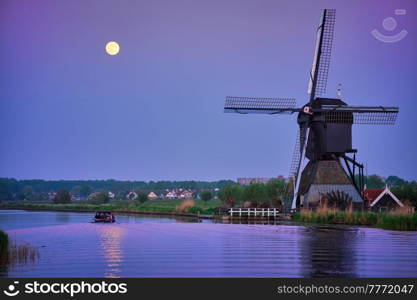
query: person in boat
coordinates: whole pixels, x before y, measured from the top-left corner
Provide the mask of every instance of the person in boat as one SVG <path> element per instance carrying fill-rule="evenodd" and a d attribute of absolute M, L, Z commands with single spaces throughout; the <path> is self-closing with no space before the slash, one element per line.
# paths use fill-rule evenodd
<path fill-rule="evenodd" d="M 115 222 L 115 218 L 113 214 L 114 213 L 108 212 L 102 212 L 98 211 L 95 216 L 94 219 L 95 222 Z"/>

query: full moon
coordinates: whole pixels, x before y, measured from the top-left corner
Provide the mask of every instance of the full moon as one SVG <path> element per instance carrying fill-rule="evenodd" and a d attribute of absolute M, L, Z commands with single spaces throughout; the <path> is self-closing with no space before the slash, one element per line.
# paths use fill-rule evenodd
<path fill-rule="evenodd" d="M 115 55 L 119 53 L 120 49 L 120 47 L 118 43 L 114 41 L 111 41 L 107 43 L 105 47 L 106 52 L 110 55 Z"/>

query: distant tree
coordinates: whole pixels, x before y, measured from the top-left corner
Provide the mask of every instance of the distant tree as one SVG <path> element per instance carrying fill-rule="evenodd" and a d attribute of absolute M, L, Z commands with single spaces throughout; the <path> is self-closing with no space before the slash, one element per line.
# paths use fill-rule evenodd
<path fill-rule="evenodd" d="M 25 200 L 25 196 L 23 192 L 21 191 L 17 193 L 16 198 L 18 201 L 23 201 Z"/>
<path fill-rule="evenodd" d="M 402 202 L 407 203 L 417 208 L 417 184 L 416 180 L 411 182 L 406 182 L 402 184 L 399 184 L 391 188 L 391 190 Z"/>
<path fill-rule="evenodd" d="M 236 184 L 234 181 L 230 180 L 221 180 L 217 182 L 213 182 L 211 185 L 211 188 L 219 188 L 219 189 L 224 187 L 229 186 Z"/>
<path fill-rule="evenodd" d="M 3 192 L 7 191 L 6 190 L 12 194 L 18 193 L 19 191 L 19 183 L 16 179 L 8 178 L 0 178 L 0 185 L 4 187 Z"/>
<path fill-rule="evenodd" d="M 188 181 L 186 185 L 184 187 L 188 189 L 197 189 L 198 187 L 198 183 L 195 181 Z"/>
<path fill-rule="evenodd" d="M 110 190 L 115 193 L 120 192 L 136 190 L 161 190 L 179 188 L 197 190 L 201 190 L 221 188 L 235 184 L 235 182 L 228 180 L 224 180 L 208 182 L 204 181 L 153 181 L 149 182 L 139 181 L 120 181 L 112 179 L 106 180 L 18 180 L 11 178 L 0 178 L 0 182 L 4 183 L 8 188 L 9 192 L 16 196 L 20 195 L 19 199 L 23 200 L 28 197 L 24 195 L 23 191 L 26 186 L 32 186 L 34 193 L 46 193 L 59 191 L 64 189 L 70 191 L 74 194 L 82 196 L 89 196 L 93 191 L 104 190 Z"/>
<path fill-rule="evenodd" d="M 115 194 L 115 199 L 120 200 L 125 200 L 126 198 L 126 191 L 117 191 Z"/>
<path fill-rule="evenodd" d="M 243 201 L 248 202 L 250 202 L 252 206 L 256 207 L 263 206 L 269 206 L 269 201 L 266 188 L 264 184 L 258 183 L 252 183 L 248 185 L 243 187 L 242 196 Z"/>
<path fill-rule="evenodd" d="M 95 204 L 104 204 L 109 202 L 110 201 L 110 197 L 109 197 L 107 192 L 98 192 L 100 193 L 95 193 L 89 200 L 90 203 Z"/>
<path fill-rule="evenodd" d="M 6 183 L 0 182 L 0 202 L 3 201 L 13 200 L 12 199 L 12 193 L 10 192 L 8 187 Z"/>
<path fill-rule="evenodd" d="M 35 193 L 32 198 L 32 201 L 40 202 L 44 202 L 49 200 L 49 197 L 47 193 Z"/>
<path fill-rule="evenodd" d="M 220 199 L 224 204 L 224 205 L 228 207 L 232 207 L 241 200 L 242 193 L 242 189 L 240 185 L 234 184 L 236 185 L 226 186 L 219 190 L 219 191 L 218 195 Z"/>
<path fill-rule="evenodd" d="M 201 194 L 200 193 L 199 191 L 195 191 L 193 192 L 192 193 L 191 198 L 194 199 L 199 198 L 197 197 Z"/>
<path fill-rule="evenodd" d="M 272 179 L 265 185 L 267 195 L 269 199 L 270 203 L 270 205 L 274 207 L 278 207 L 282 206 L 282 200 L 285 194 L 286 189 L 286 185 L 285 181 L 278 179 Z"/>
<path fill-rule="evenodd" d="M 90 186 L 84 185 L 80 187 L 79 193 L 80 195 L 85 197 L 91 194 L 92 190 L 92 188 Z"/>
<path fill-rule="evenodd" d="M 80 195 L 81 187 L 80 185 L 78 185 L 74 186 L 71 190 L 71 193 L 74 195 Z"/>
<path fill-rule="evenodd" d="M 396 186 L 398 185 L 402 185 L 406 183 L 406 181 L 401 178 L 400 178 L 396 176 L 390 175 L 392 176 L 388 176 L 388 177 L 385 181 L 386 184 L 390 187 Z"/>
<path fill-rule="evenodd" d="M 138 195 L 137 200 L 141 203 L 143 203 L 147 201 L 148 199 L 148 197 L 146 193 L 143 193 L 142 192 L 138 193 Z"/>
<path fill-rule="evenodd" d="M 385 183 L 384 182 L 381 178 L 380 176 L 376 175 L 370 175 L 365 178 L 365 182 L 367 187 L 367 189 L 376 189 L 385 187 Z"/>
<path fill-rule="evenodd" d="M 66 204 L 71 203 L 71 195 L 68 190 L 59 190 L 53 199 L 53 202 L 57 204 Z"/>
<path fill-rule="evenodd" d="M 24 187 L 20 189 L 20 190 L 17 194 L 16 198 L 20 201 L 29 201 L 33 200 L 33 198 L 34 194 L 32 186 L 24 186 Z"/>
<path fill-rule="evenodd" d="M 213 195 L 211 191 L 207 190 L 203 191 L 200 194 L 200 196 L 201 200 L 206 201 L 204 202 L 211 200 L 213 197 Z"/>

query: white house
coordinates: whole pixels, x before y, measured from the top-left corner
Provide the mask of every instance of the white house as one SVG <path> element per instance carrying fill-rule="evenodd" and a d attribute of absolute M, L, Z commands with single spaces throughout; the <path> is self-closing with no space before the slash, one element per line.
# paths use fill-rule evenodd
<path fill-rule="evenodd" d="M 170 199 L 187 199 L 192 198 L 193 193 L 191 192 L 193 191 L 185 189 L 179 188 L 181 189 L 175 189 L 168 191 L 166 195 L 165 194 L 165 198 Z"/>
<path fill-rule="evenodd" d="M 134 200 L 138 198 L 138 194 L 136 192 L 132 191 L 130 192 L 126 195 L 126 198 L 129 200 Z"/>

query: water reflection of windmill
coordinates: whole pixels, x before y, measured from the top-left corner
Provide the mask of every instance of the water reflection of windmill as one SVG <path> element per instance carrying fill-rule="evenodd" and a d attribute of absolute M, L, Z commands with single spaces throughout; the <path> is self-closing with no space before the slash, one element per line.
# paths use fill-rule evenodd
<path fill-rule="evenodd" d="M 342 206 L 352 203 L 354 207 L 362 207 L 363 203 L 362 195 L 363 185 L 363 165 L 357 162 L 355 158 L 356 149 L 352 149 L 352 124 L 390 125 L 394 124 L 399 110 L 398 107 L 368 106 L 351 106 L 340 99 L 316 97 L 323 94 L 326 89 L 331 53 L 335 19 L 335 9 L 324 9 L 317 32 L 317 38 L 308 91 L 310 95 L 308 104 L 296 109 L 295 99 L 289 98 L 226 97 L 224 111 L 245 114 L 251 113 L 278 114 L 289 114 L 298 113 L 297 121 L 299 126 L 299 131 L 293 157 L 290 174 L 293 179 L 293 195 L 287 205 L 291 202 L 291 210 L 301 207 L 313 207 L 321 203 L 324 197 L 328 200 L 343 201 Z M 360 179 L 355 180 L 355 173 L 357 167 Z M 303 164 L 306 157 L 309 161 L 303 170 Z M 341 160 L 345 162 L 346 170 L 342 167 Z M 349 153 L 353 154 L 353 158 L 347 155 Z"/>
<path fill-rule="evenodd" d="M 325 277 L 346 277 L 350 278 L 358 276 L 358 260 L 361 256 L 357 249 L 357 244 L 361 237 L 361 231 L 355 228 L 319 227 L 312 226 L 301 229 L 300 259 L 299 263 L 302 269 L 302 277 L 308 278 Z"/>

